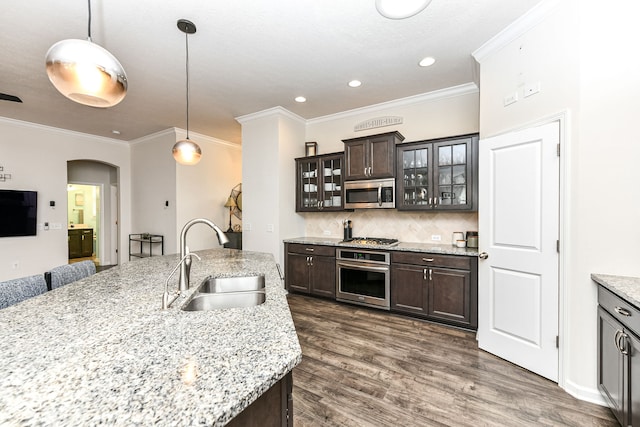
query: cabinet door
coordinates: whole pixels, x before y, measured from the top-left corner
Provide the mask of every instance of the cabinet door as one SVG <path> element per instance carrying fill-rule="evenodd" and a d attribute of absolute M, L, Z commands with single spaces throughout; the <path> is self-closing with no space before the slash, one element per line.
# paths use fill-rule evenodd
<path fill-rule="evenodd" d="M 427 315 L 427 299 L 426 268 L 412 265 L 394 264 L 391 268 L 391 310 L 399 312 L 422 315 Z"/>
<path fill-rule="evenodd" d="M 622 325 L 601 307 L 598 307 L 598 387 L 601 393 L 606 399 L 609 406 L 621 425 L 628 425 L 624 415 L 627 410 L 625 400 L 624 384 L 625 384 L 624 374 L 626 370 L 624 365 L 625 361 L 624 355 L 620 352 L 616 344 L 617 333 L 622 333 L 623 329 Z"/>
<path fill-rule="evenodd" d="M 318 158 L 296 159 L 296 211 L 317 211 L 319 208 L 319 201 L 318 192 L 321 187 L 321 173 L 319 170 L 319 163 Z"/>
<path fill-rule="evenodd" d="M 473 192 L 473 179 L 471 137 L 454 141 L 435 143 L 433 158 L 434 163 L 433 174 L 435 209 L 457 210 L 470 209 Z"/>
<path fill-rule="evenodd" d="M 624 376 L 628 380 L 628 385 L 627 389 L 629 393 L 629 412 L 628 416 L 630 425 L 636 427 L 640 427 L 640 339 L 632 332 L 627 330 L 628 370 L 629 368 L 628 374 Z"/>
<path fill-rule="evenodd" d="M 382 137 L 372 138 L 369 141 L 369 161 L 370 171 L 369 178 L 381 178 L 394 177 L 395 149 L 395 140 L 393 136 L 387 135 Z"/>
<path fill-rule="evenodd" d="M 70 230 L 68 233 L 68 255 L 70 259 L 82 257 L 82 235 L 75 230 Z"/>
<path fill-rule="evenodd" d="M 428 313 L 429 317 L 435 318 L 467 326 L 471 325 L 471 274 L 469 271 L 446 269 L 430 268 L 428 272 Z"/>
<path fill-rule="evenodd" d="M 396 207 L 400 210 L 406 209 L 417 210 L 429 210 L 433 208 L 432 161 L 432 155 L 433 147 L 431 143 L 408 146 L 398 147 L 396 190 L 398 195 Z"/>
<path fill-rule="evenodd" d="M 93 254 L 93 230 L 83 230 L 81 240 L 81 249 L 82 257 L 91 257 Z"/>
<path fill-rule="evenodd" d="M 335 155 L 331 156 L 323 156 L 321 159 L 321 191 L 319 191 L 322 210 L 343 210 L 342 190 L 343 184 L 342 173 L 342 168 L 344 161 L 344 155 Z"/>
<path fill-rule="evenodd" d="M 336 272 L 335 257 L 313 256 L 311 259 L 311 265 L 310 270 L 311 274 L 310 285 L 310 293 L 314 295 L 322 296 L 331 298 L 335 298 L 336 284 Z"/>
<path fill-rule="evenodd" d="M 346 169 L 345 174 L 345 180 L 351 180 L 364 179 L 368 178 L 366 171 L 369 165 L 368 162 L 368 140 L 359 140 L 357 141 L 351 141 L 345 144 L 345 165 Z"/>
<path fill-rule="evenodd" d="M 285 278 L 288 290 L 306 293 L 309 293 L 309 256 L 301 254 L 289 253 L 287 255 L 286 270 L 286 274 Z"/>

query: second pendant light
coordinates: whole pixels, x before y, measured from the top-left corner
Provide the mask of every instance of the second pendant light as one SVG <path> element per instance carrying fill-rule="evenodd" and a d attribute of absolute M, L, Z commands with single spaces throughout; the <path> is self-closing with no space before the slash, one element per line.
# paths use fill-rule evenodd
<path fill-rule="evenodd" d="M 190 89 L 189 82 L 189 56 L 188 35 L 196 33 L 196 26 L 192 22 L 185 19 L 180 19 L 177 23 L 178 28 L 185 33 L 186 47 L 186 139 L 179 140 L 173 147 L 172 151 L 174 159 L 179 163 L 185 165 L 195 165 L 200 161 L 202 153 L 200 147 L 194 142 L 189 139 L 189 93 Z"/>

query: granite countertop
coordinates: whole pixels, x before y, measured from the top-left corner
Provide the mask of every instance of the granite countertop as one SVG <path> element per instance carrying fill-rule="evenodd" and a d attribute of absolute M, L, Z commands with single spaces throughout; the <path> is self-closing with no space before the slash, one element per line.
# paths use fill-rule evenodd
<path fill-rule="evenodd" d="M 603 286 L 630 303 L 640 309 L 640 278 L 632 277 L 610 275 L 596 274 L 591 274 L 591 278 L 597 283 Z"/>
<path fill-rule="evenodd" d="M 427 253 L 466 256 L 478 256 L 479 253 L 477 248 L 459 248 L 451 245 L 441 244 L 432 244 L 413 242 L 399 242 L 397 246 L 385 247 L 378 246 L 374 248 L 379 249 L 399 251 L 418 252 L 425 252 Z M 284 239 L 284 243 L 294 243 L 333 246 L 340 247 L 352 247 L 375 249 L 368 245 L 348 243 L 343 243 L 342 239 L 325 237 L 297 237 L 299 238 Z"/>
<path fill-rule="evenodd" d="M 241 275 L 249 273 L 265 273 L 267 301 L 257 307 L 198 312 L 187 312 L 179 309 L 197 289 L 195 285 L 167 310 L 160 310 L 165 280 L 178 261 L 178 254 L 140 259 L 104 271 L 0 311 L 0 425 L 34 426 L 39 425 L 224 425 L 296 366 L 303 356 L 273 255 L 229 249 L 214 249 L 196 252 L 203 260 L 192 259 L 191 283 L 197 285 L 208 275 Z M 193 368 L 198 375 L 192 384 L 182 376 Z M 171 289 L 177 287 L 177 276 L 170 281 Z"/>

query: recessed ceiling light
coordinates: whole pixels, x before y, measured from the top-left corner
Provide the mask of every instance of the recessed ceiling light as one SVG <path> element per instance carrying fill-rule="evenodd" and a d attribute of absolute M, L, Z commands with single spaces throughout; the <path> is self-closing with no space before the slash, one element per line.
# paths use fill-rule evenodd
<path fill-rule="evenodd" d="M 299 96 L 295 98 L 295 101 L 299 103 L 303 103 L 306 102 L 306 98 L 302 96 Z"/>
<path fill-rule="evenodd" d="M 120 135 L 122 133 L 118 130 L 112 130 L 112 134 L 116 135 Z"/>
<path fill-rule="evenodd" d="M 419 63 L 420 66 L 423 67 L 427 67 L 432 65 L 435 63 L 435 59 L 432 57 L 424 57 Z"/>
<path fill-rule="evenodd" d="M 361 81 L 357 80 L 353 80 L 349 82 L 348 85 L 353 88 L 361 86 Z"/>
<path fill-rule="evenodd" d="M 375 4 L 378 11 L 384 17 L 391 19 L 404 19 L 416 15 L 426 8 L 431 2 L 431 0 L 376 0 Z"/>

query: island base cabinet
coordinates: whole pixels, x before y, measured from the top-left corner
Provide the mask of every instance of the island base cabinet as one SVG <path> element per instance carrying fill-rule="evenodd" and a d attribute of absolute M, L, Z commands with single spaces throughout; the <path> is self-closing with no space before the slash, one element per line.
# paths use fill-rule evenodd
<path fill-rule="evenodd" d="M 260 396 L 260 397 L 228 423 L 227 426 L 234 427 L 293 427 L 292 373 L 290 371 L 285 377 Z"/>
<path fill-rule="evenodd" d="M 621 425 L 626 426 L 640 427 L 640 340 L 636 329 L 640 321 L 640 311 L 629 305 L 625 301 L 600 286 L 599 291 L 598 324 L 598 388 Z"/>

